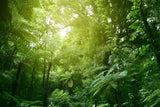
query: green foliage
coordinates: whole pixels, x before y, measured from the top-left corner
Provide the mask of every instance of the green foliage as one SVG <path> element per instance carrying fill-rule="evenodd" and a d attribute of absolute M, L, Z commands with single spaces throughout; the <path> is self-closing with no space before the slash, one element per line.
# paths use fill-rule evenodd
<path fill-rule="evenodd" d="M 64 92 L 63 90 L 55 89 L 51 94 L 50 99 L 49 97 L 50 103 L 50 105 L 51 107 L 54 106 L 52 107 L 57 106 L 55 107 L 59 106 L 63 106 L 61 107 L 65 106 L 67 107 L 68 105 L 69 107 L 70 101 L 70 97 L 68 93 L 69 92 Z"/>
<path fill-rule="evenodd" d="M 104 76 L 102 75 L 100 76 L 99 74 L 94 81 L 93 81 L 91 85 L 92 89 L 91 92 L 93 93 L 93 97 L 94 96 L 100 92 L 103 90 L 101 89 L 107 89 L 107 87 L 111 87 L 115 89 L 117 88 L 117 81 L 121 81 L 119 80 L 123 79 L 127 77 L 127 71 L 124 71 L 120 73 L 117 73 L 109 75 Z"/>
<path fill-rule="evenodd" d="M 0 7 L 0 20 L 0 85 L 0 103 L 5 106 L 13 107 L 17 106 L 24 107 L 28 107 L 41 106 L 46 107 L 50 106 L 63 107 L 90 107 L 94 106 L 101 107 L 116 107 L 120 106 L 131 107 L 156 107 L 160 105 L 159 91 L 160 79 L 159 81 L 160 59 L 159 47 L 160 43 L 159 33 L 160 21 L 159 9 L 160 1 L 158 0 L 76 0 L 9 0 L 2 0 Z"/>
<path fill-rule="evenodd" d="M 63 77 L 59 80 L 61 81 L 65 81 L 63 83 L 63 85 L 68 84 L 68 87 L 72 87 L 73 85 L 73 81 L 71 76 L 72 74 L 73 73 L 65 72 L 65 74 L 60 75 Z"/>
<path fill-rule="evenodd" d="M 36 101 L 26 101 L 26 100 L 15 97 L 8 93 L 4 91 L 3 94 L 0 94 L 1 98 L 1 100 L 7 101 L 9 102 L 1 102 L 2 104 L 2 106 L 9 106 L 9 103 L 12 99 L 16 104 L 16 106 L 21 107 L 27 107 L 36 106 L 37 105 L 37 107 L 41 107 L 39 106 L 38 105 L 40 105 L 42 102 L 38 100 Z"/>
<path fill-rule="evenodd" d="M 146 106 L 155 107 L 159 105 L 160 101 L 159 95 L 160 91 L 159 89 L 158 89 L 154 91 L 147 96 L 147 97 L 142 101 L 146 103 Z"/>

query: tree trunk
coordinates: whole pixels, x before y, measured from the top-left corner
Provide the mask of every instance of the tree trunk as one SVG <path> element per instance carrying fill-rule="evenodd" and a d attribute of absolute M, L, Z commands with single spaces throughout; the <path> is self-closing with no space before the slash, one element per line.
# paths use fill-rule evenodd
<path fill-rule="evenodd" d="M 97 107 L 97 99 L 95 99 L 95 107 Z"/>
<path fill-rule="evenodd" d="M 15 58 L 13 57 L 17 53 L 17 47 L 15 46 L 11 54 L 9 55 L 9 59 L 7 60 L 6 65 L 8 63 L 8 69 L 7 70 L 11 70 L 13 64 L 13 59 Z M 9 63 L 8 62 L 9 62 Z"/>
<path fill-rule="evenodd" d="M 46 59 L 44 57 L 44 65 L 43 78 L 42 85 L 44 89 L 45 84 L 45 80 L 46 68 Z"/>
<path fill-rule="evenodd" d="M 48 105 L 48 101 L 47 101 L 49 89 L 49 83 L 48 85 L 49 80 L 49 76 L 52 65 L 53 64 L 49 63 L 47 73 L 46 83 L 44 89 L 44 102 L 43 100 L 44 107 L 47 107 Z"/>
<path fill-rule="evenodd" d="M 16 93 L 18 86 L 18 82 L 20 74 L 22 67 L 22 63 L 21 61 L 18 65 L 18 67 L 16 77 L 12 84 L 12 96 L 15 96 L 16 94 Z M 15 101 L 14 103 L 13 98 L 10 103 L 11 105 L 15 105 Z"/>
<path fill-rule="evenodd" d="M 30 98 L 32 98 L 33 86 L 34 77 L 36 65 L 36 61 L 37 63 L 36 59 L 35 59 L 32 72 L 31 78 L 30 91 Z"/>
<path fill-rule="evenodd" d="M 11 15 L 9 11 L 8 0 L 1 0 L 0 7 L 0 21 L 5 21 L 3 22 L 10 23 L 11 21 Z"/>
<path fill-rule="evenodd" d="M 149 39 L 150 39 L 152 44 L 153 50 L 157 58 L 157 62 L 159 65 L 159 69 L 160 67 L 160 53 L 158 48 L 160 47 L 156 44 L 155 39 L 155 35 L 153 35 L 152 31 L 147 21 L 147 19 L 145 15 L 143 10 L 143 6 L 141 5 L 143 5 L 141 1 L 140 7 L 140 11 L 142 19 L 143 22 L 146 30 L 147 35 L 148 33 Z"/>

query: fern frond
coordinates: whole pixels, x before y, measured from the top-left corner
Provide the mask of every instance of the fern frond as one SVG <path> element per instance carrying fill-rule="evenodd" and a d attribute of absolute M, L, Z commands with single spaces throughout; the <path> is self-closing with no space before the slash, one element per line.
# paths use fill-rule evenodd
<path fill-rule="evenodd" d="M 152 94 L 151 94 L 144 99 L 143 102 L 147 102 L 151 100 L 156 96 L 159 96 L 160 92 L 160 89 L 155 90 Z"/>

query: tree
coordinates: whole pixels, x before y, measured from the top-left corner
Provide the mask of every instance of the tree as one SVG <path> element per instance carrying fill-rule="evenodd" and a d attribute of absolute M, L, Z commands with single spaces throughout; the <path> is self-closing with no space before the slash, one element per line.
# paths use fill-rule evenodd
<path fill-rule="evenodd" d="M 160 101 L 159 98 L 159 65 L 160 67 L 159 48 L 159 24 L 160 21 L 159 16 L 159 0 L 104 0 L 37 0 L 33 1 L 29 0 L 12 0 L 3 1 L 0 5 L 0 18 L 0 85 L 0 103 L 4 106 L 46 106 L 74 107 L 83 106 L 91 107 L 89 106 L 106 107 L 115 106 L 119 107 L 124 106 L 130 107 L 155 106 L 159 106 Z"/>

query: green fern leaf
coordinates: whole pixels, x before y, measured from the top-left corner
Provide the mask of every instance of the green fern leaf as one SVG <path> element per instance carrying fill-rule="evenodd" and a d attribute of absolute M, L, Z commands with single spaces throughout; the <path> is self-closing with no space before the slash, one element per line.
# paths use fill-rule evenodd
<path fill-rule="evenodd" d="M 149 101 L 156 96 L 158 96 L 160 93 L 160 89 L 156 89 L 158 90 L 155 90 L 152 94 L 145 98 L 143 102 L 148 102 Z"/>

